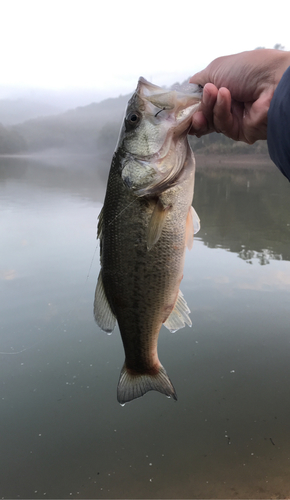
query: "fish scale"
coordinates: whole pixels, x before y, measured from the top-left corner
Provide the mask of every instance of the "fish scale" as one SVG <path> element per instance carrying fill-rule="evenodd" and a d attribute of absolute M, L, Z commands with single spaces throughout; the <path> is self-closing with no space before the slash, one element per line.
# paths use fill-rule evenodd
<path fill-rule="evenodd" d="M 101 241 L 101 268 L 96 289 L 94 308 L 95 320 L 104 331 L 112 332 L 117 319 L 125 352 L 125 362 L 121 372 L 117 394 L 118 401 L 123 404 L 142 395 L 151 390 L 156 390 L 177 400 L 174 387 L 159 360 L 157 350 L 158 336 L 162 323 L 173 331 L 191 323 L 188 315 L 189 309 L 178 288 L 182 279 L 186 244 L 192 240 L 194 229 L 199 224 L 191 206 L 194 184 L 195 164 L 192 152 L 188 144 L 186 135 L 192 115 L 201 96 L 182 96 L 184 110 L 179 119 L 181 98 L 176 91 L 170 92 L 168 109 L 156 114 L 158 94 L 162 90 L 162 104 L 166 101 L 165 91 L 140 78 L 136 92 L 129 102 L 124 123 L 110 170 L 104 204 L 99 221 L 98 233 Z"/>

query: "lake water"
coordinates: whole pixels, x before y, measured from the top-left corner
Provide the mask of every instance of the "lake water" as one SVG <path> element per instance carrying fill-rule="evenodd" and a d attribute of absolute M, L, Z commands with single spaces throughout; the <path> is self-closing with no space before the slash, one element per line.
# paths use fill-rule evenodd
<path fill-rule="evenodd" d="M 190 308 L 193 325 L 172 334 L 162 327 L 159 339 L 159 355 L 177 391 L 178 402 L 151 391 L 143 397 L 122 407 L 117 403 L 116 390 L 124 355 L 118 327 L 110 337 L 99 329 L 93 319 L 93 298 L 99 267 L 99 246 L 96 240 L 96 224 L 105 189 L 96 158 L 72 157 L 52 161 L 6 158 L 0 159 L 0 282 L 1 286 L 0 367 L 0 498 L 290 498 L 290 185 L 274 166 L 257 165 L 254 158 L 247 167 L 235 163 L 233 168 L 208 157 L 207 166 L 197 167 L 194 206 L 200 217 L 202 228 L 195 239 L 191 252 L 187 252 L 182 290 Z"/>

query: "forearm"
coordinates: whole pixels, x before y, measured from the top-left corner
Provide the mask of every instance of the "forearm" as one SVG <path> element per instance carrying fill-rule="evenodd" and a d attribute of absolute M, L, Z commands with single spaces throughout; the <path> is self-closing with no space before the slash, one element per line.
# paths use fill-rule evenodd
<path fill-rule="evenodd" d="M 272 160 L 286 177 L 290 180 L 290 67 L 287 68 L 274 93 L 268 113 L 267 134 L 267 138 L 269 153 Z"/>

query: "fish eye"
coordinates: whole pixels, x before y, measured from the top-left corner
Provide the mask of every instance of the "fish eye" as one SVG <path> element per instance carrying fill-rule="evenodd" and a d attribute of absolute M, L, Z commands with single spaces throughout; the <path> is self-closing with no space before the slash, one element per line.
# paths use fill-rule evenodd
<path fill-rule="evenodd" d="M 126 129 L 129 130 L 134 128 L 139 124 L 141 117 L 139 113 L 135 111 L 129 113 L 125 120 Z"/>
<path fill-rule="evenodd" d="M 129 115 L 128 119 L 129 121 L 134 123 L 135 122 L 137 121 L 139 117 L 138 117 L 136 113 L 131 113 L 133 114 Z"/>

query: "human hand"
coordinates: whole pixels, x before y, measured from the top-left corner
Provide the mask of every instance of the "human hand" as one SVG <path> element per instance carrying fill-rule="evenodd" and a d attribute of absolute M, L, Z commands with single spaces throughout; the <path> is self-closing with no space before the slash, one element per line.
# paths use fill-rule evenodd
<path fill-rule="evenodd" d="M 218 58 L 213 61 L 202 71 L 196 74 L 190 79 L 190 83 L 196 83 L 204 86 L 203 98 L 199 108 L 192 118 L 192 127 L 190 133 L 199 137 L 214 131 L 221 133 L 235 140 L 253 144 L 257 139 L 267 139 L 267 113 L 275 90 L 284 72 L 290 64 L 290 52 L 271 49 L 258 49 L 256 50 Z"/>

